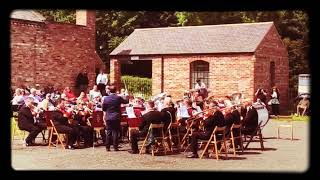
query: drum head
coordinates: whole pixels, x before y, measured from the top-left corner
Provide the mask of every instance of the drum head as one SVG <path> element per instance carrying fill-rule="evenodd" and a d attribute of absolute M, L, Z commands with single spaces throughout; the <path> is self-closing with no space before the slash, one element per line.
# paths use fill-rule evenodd
<path fill-rule="evenodd" d="M 260 126 L 261 127 L 263 127 L 268 123 L 269 119 L 269 113 L 267 109 L 264 105 L 260 104 L 253 104 L 253 107 L 257 110 L 258 116 L 258 125 L 261 121 L 262 122 Z"/>

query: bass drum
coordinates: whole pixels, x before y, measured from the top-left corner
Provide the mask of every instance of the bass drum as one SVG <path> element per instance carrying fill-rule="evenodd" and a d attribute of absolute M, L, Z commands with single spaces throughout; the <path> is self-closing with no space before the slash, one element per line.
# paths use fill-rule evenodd
<path fill-rule="evenodd" d="M 258 115 L 258 124 L 261 123 L 260 127 L 263 127 L 268 123 L 269 119 L 269 113 L 265 105 L 258 103 L 254 103 L 253 106 L 257 111 Z"/>

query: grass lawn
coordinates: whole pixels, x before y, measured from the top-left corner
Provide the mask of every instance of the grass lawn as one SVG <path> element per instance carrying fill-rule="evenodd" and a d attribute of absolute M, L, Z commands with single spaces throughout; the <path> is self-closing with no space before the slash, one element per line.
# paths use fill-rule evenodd
<path fill-rule="evenodd" d="M 310 116 L 302 116 L 292 115 L 290 116 L 279 116 L 279 118 L 274 117 L 270 117 L 270 119 L 280 121 L 287 121 L 291 119 L 294 121 L 306 121 L 306 122 L 310 120 Z"/>

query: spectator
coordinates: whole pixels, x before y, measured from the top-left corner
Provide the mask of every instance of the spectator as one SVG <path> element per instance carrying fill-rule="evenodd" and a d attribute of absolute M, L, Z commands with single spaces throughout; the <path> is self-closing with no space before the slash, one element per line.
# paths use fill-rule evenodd
<path fill-rule="evenodd" d="M 300 115 L 304 116 L 306 111 L 309 107 L 310 103 L 308 99 L 306 98 L 308 97 L 303 97 L 303 100 L 302 98 L 297 106 L 297 113 L 300 117 Z M 302 114 L 300 114 L 301 109 L 303 110 Z"/>
<path fill-rule="evenodd" d="M 22 92 L 23 91 L 19 88 L 18 87 L 15 91 L 14 96 L 12 100 L 12 105 L 23 105 L 24 103 L 24 98 Z"/>
<path fill-rule="evenodd" d="M 76 87 L 79 91 L 80 92 L 85 92 L 86 94 L 88 86 L 89 82 L 88 76 L 87 73 L 87 69 L 85 68 L 84 67 L 83 72 L 80 72 L 77 77 L 76 82 Z"/>

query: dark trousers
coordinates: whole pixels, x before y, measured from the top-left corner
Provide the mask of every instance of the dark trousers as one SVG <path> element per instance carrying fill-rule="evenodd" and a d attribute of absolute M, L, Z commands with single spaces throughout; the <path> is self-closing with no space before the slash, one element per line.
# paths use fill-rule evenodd
<path fill-rule="evenodd" d="M 272 104 L 272 111 L 273 115 L 278 116 L 279 114 L 279 104 Z"/>
<path fill-rule="evenodd" d="M 130 140 L 131 144 L 131 147 L 132 151 L 138 152 L 139 151 L 138 146 L 138 139 L 139 137 L 143 137 L 147 135 L 147 132 L 136 131 L 134 130 L 132 131 L 131 132 Z"/>
<path fill-rule="evenodd" d="M 29 134 L 25 141 L 27 142 L 25 143 L 29 143 L 28 144 L 32 142 L 33 138 L 34 140 L 40 132 L 46 128 L 41 127 L 36 124 L 27 124 L 29 125 L 25 125 L 21 127 L 19 127 L 19 129 L 24 130 L 29 132 Z"/>
<path fill-rule="evenodd" d="M 193 132 L 192 136 L 191 137 L 191 145 L 190 145 L 192 153 L 195 154 L 197 154 L 198 148 L 198 139 L 204 140 L 208 140 L 210 138 L 211 134 L 212 133 L 206 132 Z"/>
<path fill-rule="evenodd" d="M 73 127 L 65 125 L 56 125 L 56 129 L 58 133 L 60 133 L 67 134 L 68 140 L 68 145 L 73 145 L 76 141 L 79 134 L 79 130 L 75 127 Z"/>
<path fill-rule="evenodd" d="M 94 131 L 92 127 L 88 126 L 79 126 L 77 127 L 80 134 L 80 136 L 84 138 L 84 145 L 92 146 L 93 142 L 93 131 Z"/>
<path fill-rule="evenodd" d="M 98 84 L 97 87 L 99 91 L 100 91 L 103 96 L 105 96 L 105 89 L 106 85 L 104 84 Z"/>
<path fill-rule="evenodd" d="M 87 89 L 88 85 L 86 84 L 80 84 L 79 87 L 79 92 L 80 90 L 79 95 L 82 91 L 83 92 L 87 94 Z"/>
<path fill-rule="evenodd" d="M 106 123 L 107 124 L 106 131 L 106 148 L 110 148 L 110 145 L 113 144 L 113 146 L 115 149 L 118 148 L 119 135 L 120 131 L 120 120 L 107 120 Z"/>

